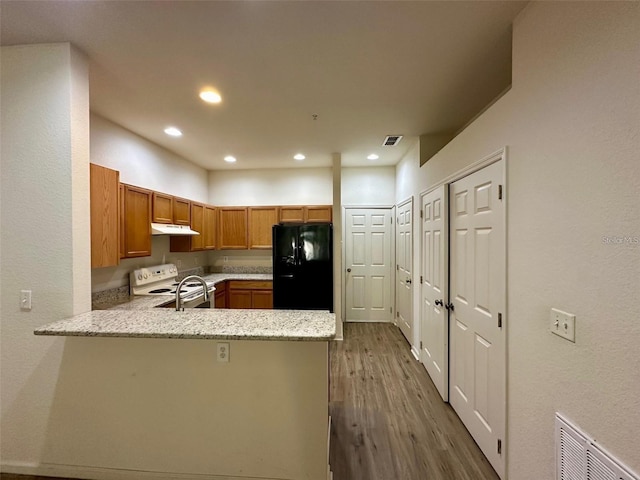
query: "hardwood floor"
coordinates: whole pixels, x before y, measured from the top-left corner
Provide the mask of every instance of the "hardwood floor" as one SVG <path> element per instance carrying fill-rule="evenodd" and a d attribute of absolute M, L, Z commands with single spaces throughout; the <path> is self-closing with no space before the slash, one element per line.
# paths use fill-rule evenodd
<path fill-rule="evenodd" d="M 335 480 L 498 480 L 497 476 L 449 405 L 443 402 L 422 365 L 411 355 L 408 344 L 396 326 L 382 323 L 347 323 L 344 327 L 344 342 L 332 342 L 330 350 L 330 410 L 332 421 L 330 461 Z M 0 480 L 52 480 L 51 478 L 0 474 Z"/>
<path fill-rule="evenodd" d="M 335 480 L 468 480 L 499 479 L 496 474 L 450 406 L 443 402 L 423 367 L 410 353 L 409 346 L 396 326 L 380 323 L 347 323 L 344 327 L 344 342 L 332 342 L 330 354 L 330 409 L 332 424 L 330 461 Z"/>

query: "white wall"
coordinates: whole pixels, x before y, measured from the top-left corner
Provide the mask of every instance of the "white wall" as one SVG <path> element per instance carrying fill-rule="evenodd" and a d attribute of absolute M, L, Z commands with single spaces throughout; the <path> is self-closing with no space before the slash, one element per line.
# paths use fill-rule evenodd
<path fill-rule="evenodd" d="M 293 168 L 287 169 L 221 171 L 209 171 L 209 204 L 222 206 L 301 205 L 332 205 L 333 192 L 332 168 Z"/>
<path fill-rule="evenodd" d="M 98 115 L 91 114 L 91 162 L 120 171 L 120 182 L 135 185 L 201 202 L 208 202 L 208 174 L 206 170 Z M 96 268 L 91 271 L 92 291 L 101 291 L 129 284 L 128 276 L 131 271 L 138 268 L 166 263 L 174 263 L 181 270 L 209 265 L 207 253 L 170 253 L 169 236 L 154 236 L 152 240 L 152 256 L 121 260 L 117 267 Z"/>
<path fill-rule="evenodd" d="M 395 167 L 387 166 L 389 167 L 380 167 L 342 168 L 341 177 L 341 187 L 342 205 L 347 206 L 391 206 L 395 204 L 395 178 L 396 176 Z"/>
<path fill-rule="evenodd" d="M 640 245 L 636 243 L 608 244 L 604 238 L 617 236 L 640 237 L 640 163 L 637 156 L 640 149 L 640 4 L 636 2 L 534 2 L 521 13 L 514 24 L 513 85 L 511 90 L 421 168 L 411 154 L 397 166 L 397 200 L 401 200 L 411 193 L 415 195 L 448 176 L 504 146 L 508 146 L 507 177 L 508 240 L 508 470 L 511 480 L 534 480 L 554 478 L 554 411 L 562 412 L 635 471 L 640 472 L 638 433 L 640 429 L 640 372 L 638 305 L 638 279 L 640 275 Z M 577 314 L 575 345 L 548 332 L 548 317 L 551 306 Z"/>
<path fill-rule="evenodd" d="M 2 438 L 0 465 L 37 464 L 41 455 L 65 340 L 35 337 L 32 329 L 45 323 L 90 310 L 89 171 L 89 144 L 88 66 L 83 56 L 66 44 L 2 47 L 1 62 L 2 205 L 1 224 L 2 251 L 1 262 L 1 384 L 0 427 Z M 21 311 L 19 307 L 20 289 L 32 289 L 32 311 Z"/>
<path fill-rule="evenodd" d="M 159 146 L 106 119 L 95 114 L 91 114 L 91 162 L 120 171 L 120 181 L 126 183 L 162 192 L 200 202 L 208 203 L 207 170 L 166 149 Z"/>

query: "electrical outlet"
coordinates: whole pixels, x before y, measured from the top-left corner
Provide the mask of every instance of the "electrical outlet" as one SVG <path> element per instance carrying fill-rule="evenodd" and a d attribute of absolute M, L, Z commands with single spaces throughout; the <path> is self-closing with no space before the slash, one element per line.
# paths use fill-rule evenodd
<path fill-rule="evenodd" d="M 21 290 L 20 295 L 20 309 L 30 311 L 32 308 L 32 291 L 30 290 Z"/>
<path fill-rule="evenodd" d="M 223 256 L 223 263 L 228 263 L 228 256 Z"/>
<path fill-rule="evenodd" d="M 177 268 L 181 268 L 182 266 L 182 261 L 178 259 L 176 262 Z"/>
<path fill-rule="evenodd" d="M 552 307 L 550 315 L 550 331 L 555 334 L 570 341 L 575 343 L 575 324 L 576 316 L 572 314 L 553 308 Z"/>
<path fill-rule="evenodd" d="M 227 363 L 229 362 L 230 354 L 230 344 L 226 342 L 220 342 L 218 343 L 217 344 L 217 361 L 223 363 Z"/>

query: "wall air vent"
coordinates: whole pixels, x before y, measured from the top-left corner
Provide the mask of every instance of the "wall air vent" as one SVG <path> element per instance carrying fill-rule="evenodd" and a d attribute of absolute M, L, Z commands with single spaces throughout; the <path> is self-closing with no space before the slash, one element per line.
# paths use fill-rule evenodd
<path fill-rule="evenodd" d="M 402 135 L 389 135 L 388 137 L 387 135 L 383 143 L 383 146 L 395 146 L 400 142 L 403 137 Z"/>
<path fill-rule="evenodd" d="M 576 427 L 563 418 L 560 414 L 556 413 L 556 461 L 557 467 L 556 480 L 639 480 L 637 476 Z"/>

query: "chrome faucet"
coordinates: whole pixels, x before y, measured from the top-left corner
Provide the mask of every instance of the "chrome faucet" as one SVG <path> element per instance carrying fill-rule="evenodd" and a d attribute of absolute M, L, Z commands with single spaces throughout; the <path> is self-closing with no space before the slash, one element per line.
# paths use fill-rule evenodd
<path fill-rule="evenodd" d="M 198 281 L 202 284 L 204 293 L 204 302 L 209 301 L 209 294 L 208 287 L 204 279 L 197 275 L 191 275 L 182 279 L 179 283 L 176 289 L 176 311 L 183 311 L 184 309 L 181 304 L 182 304 L 180 296 L 180 291 L 184 283 L 191 281 Z"/>

